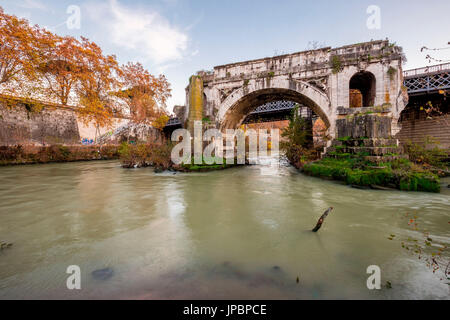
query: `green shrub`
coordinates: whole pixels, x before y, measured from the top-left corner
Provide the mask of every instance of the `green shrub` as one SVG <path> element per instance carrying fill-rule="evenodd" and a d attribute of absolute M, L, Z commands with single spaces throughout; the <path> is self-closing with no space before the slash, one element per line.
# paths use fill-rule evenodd
<path fill-rule="evenodd" d="M 312 176 L 330 178 L 344 182 L 350 185 L 367 186 L 388 186 L 395 185 L 398 189 L 406 191 L 413 191 L 436 192 L 440 192 L 440 184 L 439 179 L 436 175 L 426 171 L 422 168 L 418 168 L 412 163 L 407 160 L 403 159 L 396 160 L 392 162 L 383 164 L 375 169 L 372 164 L 361 159 L 343 159 L 325 158 L 319 161 L 307 164 L 303 168 L 304 172 Z"/>
<path fill-rule="evenodd" d="M 172 164 L 171 159 L 171 153 L 173 146 L 169 143 L 143 143 L 133 144 L 125 142 L 121 144 L 119 149 L 120 159 L 123 167 L 128 168 L 154 166 L 161 170 L 165 170 L 171 167 Z"/>
<path fill-rule="evenodd" d="M 409 155 L 410 160 L 416 163 L 438 167 L 442 168 L 449 165 L 445 163 L 445 159 L 448 158 L 448 151 L 444 150 L 439 147 L 440 143 L 432 137 L 428 136 L 420 143 L 413 143 L 410 141 L 404 145 L 405 152 Z"/>
<path fill-rule="evenodd" d="M 303 118 L 298 115 L 299 106 L 297 104 L 291 115 L 288 127 L 283 130 L 282 135 L 283 139 L 280 144 L 281 149 L 285 154 L 291 164 L 298 168 L 302 167 L 306 163 L 314 160 L 318 158 L 318 154 L 316 150 L 313 149 L 314 145 L 313 140 L 312 123 Z"/>
<path fill-rule="evenodd" d="M 338 56 L 333 56 L 330 61 L 330 63 L 332 70 L 333 74 L 336 74 L 342 71 L 343 65 L 341 58 Z"/>
<path fill-rule="evenodd" d="M 52 146 L 41 146 L 43 147 L 28 146 L 0 147 L 0 165 L 30 164 L 37 163 L 62 162 L 67 162 L 93 160 L 100 160 L 117 159 L 119 156 L 118 151 L 118 147 L 113 145 L 109 146 L 72 146 L 54 145 Z"/>
<path fill-rule="evenodd" d="M 57 155 L 57 157 L 60 157 L 61 161 L 67 161 L 70 157 L 71 153 L 68 147 L 66 146 L 59 146 L 59 151 Z"/>
<path fill-rule="evenodd" d="M 439 179 L 437 176 L 430 173 L 413 173 L 415 172 L 405 175 L 400 178 L 399 185 L 400 190 L 409 191 L 417 191 L 436 192 L 440 192 L 440 186 Z"/>
<path fill-rule="evenodd" d="M 5 162 L 14 160 L 19 159 L 23 156 L 24 152 L 23 148 L 20 144 L 16 146 L 11 146 L 13 147 L 5 146 L 0 146 L 0 161 L 5 161 Z"/>

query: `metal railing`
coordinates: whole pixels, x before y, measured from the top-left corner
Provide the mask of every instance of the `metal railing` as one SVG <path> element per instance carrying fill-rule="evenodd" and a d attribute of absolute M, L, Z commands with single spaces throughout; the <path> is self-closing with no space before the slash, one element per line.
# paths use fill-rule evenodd
<path fill-rule="evenodd" d="M 181 125 L 181 121 L 176 117 L 172 117 L 174 118 L 170 118 L 166 125 L 166 127 L 173 126 L 177 126 Z"/>
<path fill-rule="evenodd" d="M 296 103 L 291 101 L 276 101 L 259 106 L 255 111 L 251 112 L 250 115 L 257 115 L 261 114 L 274 113 L 284 111 L 288 111 L 294 109 L 296 105 Z M 166 127 L 177 126 L 178 126 L 182 125 L 180 121 L 177 117 L 173 117 L 167 122 Z M 309 108 L 301 108 L 302 113 L 303 111 L 302 116 L 304 116 L 303 113 L 308 112 Z"/>
<path fill-rule="evenodd" d="M 419 94 L 436 92 L 442 90 L 446 90 L 450 89 L 450 63 L 446 63 L 448 64 L 443 64 L 432 66 L 411 70 L 405 71 L 404 85 L 408 90 L 408 94 Z"/>
<path fill-rule="evenodd" d="M 410 70 L 407 70 L 403 72 L 404 77 L 412 77 L 424 75 L 433 73 L 437 73 L 445 71 L 450 70 L 450 63 L 446 63 L 444 64 L 436 65 L 432 66 L 419 68 Z"/>
<path fill-rule="evenodd" d="M 259 106 L 255 111 L 251 112 L 252 115 L 265 113 L 282 111 L 294 109 L 296 105 L 296 103 L 291 101 L 276 101 Z"/>

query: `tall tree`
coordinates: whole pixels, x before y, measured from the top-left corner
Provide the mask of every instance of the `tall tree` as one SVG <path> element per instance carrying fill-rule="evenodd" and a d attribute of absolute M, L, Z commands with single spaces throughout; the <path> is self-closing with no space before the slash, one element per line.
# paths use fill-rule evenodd
<path fill-rule="evenodd" d="M 76 88 L 80 104 L 79 114 L 83 122 L 88 123 L 93 122 L 96 127 L 96 138 L 100 133 L 100 127 L 110 127 L 113 123 L 113 116 L 120 114 L 120 110 L 117 104 L 116 98 L 112 93 L 117 90 L 120 84 L 118 78 L 121 71 L 115 56 L 104 56 L 100 47 L 86 38 L 82 38 L 81 46 L 83 55 L 81 72 L 78 77 L 79 82 Z"/>
<path fill-rule="evenodd" d="M 74 90 L 75 86 L 85 72 L 83 61 L 83 51 L 81 43 L 73 37 L 62 37 L 55 35 L 47 35 L 43 36 L 40 42 L 46 44 L 47 49 L 41 52 L 45 57 L 45 61 L 39 66 L 38 70 L 44 82 L 45 89 L 49 97 L 55 98 L 60 103 L 64 105 L 68 104 L 70 99 L 73 98 Z"/>
<path fill-rule="evenodd" d="M 3 9 L 0 6 L 0 85 L 10 85 L 13 81 L 15 86 L 26 78 L 28 80 L 33 79 L 36 75 L 35 68 L 40 58 L 38 50 L 36 50 L 37 41 L 35 35 L 39 27 L 32 27 L 27 20 L 18 18 L 4 13 Z"/>
<path fill-rule="evenodd" d="M 62 37 L 37 26 L 30 26 L 27 20 L 7 15 L 0 6 L 0 91 L 8 87 L 14 89 L 12 93 L 17 96 L 39 99 L 45 101 L 53 100 L 63 105 L 78 104 L 80 119 L 86 123 L 94 123 L 99 134 L 99 127 L 108 127 L 113 123 L 113 117 L 127 108 L 134 122 L 153 124 L 159 128 L 163 128 L 168 119 L 165 107 L 171 91 L 169 83 L 163 75 L 156 77 L 152 75 L 139 63 L 132 63 L 119 67 L 115 55 L 105 56 L 99 46 L 85 38 L 78 40 L 72 37 Z"/>
<path fill-rule="evenodd" d="M 171 95 L 170 85 L 164 75 L 157 77 L 152 75 L 139 63 L 129 63 L 121 67 L 121 77 L 124 88 L 116 94 L 126 103 L 132 119 L 136 123 L 144 123 L 151 124 L 157 118 L 166 114 L 166 101 Z"/>

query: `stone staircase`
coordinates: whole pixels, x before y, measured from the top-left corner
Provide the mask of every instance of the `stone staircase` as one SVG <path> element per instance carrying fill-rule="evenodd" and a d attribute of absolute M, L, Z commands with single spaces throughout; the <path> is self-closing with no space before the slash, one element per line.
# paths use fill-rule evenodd
<path fill-rule="evenodd" d="M 347 139 L 338 139 L 333 141 L 330 147 L 327 148 L 326 155 L 328 157 L 340 158 L 347 157 L 363 157 L 365 160 L 376 163 L 392 161 L 398 159 L 407 159 L 409 156 L 402 154 L 403 152 L 397 139 L 371 138 L 351 138 Z"/>
<path fill-rule="evenodd" d="M 391 136 L 391 117 L 376 114 L 356 114 L 343 117 L 337 120 L 337 130 L 338 138 L 333 141 L 330 146 L 326 148 L 325 157 L 344 158 L 363 158 L 368 161 L 376 163 L 387 162 L 399 159 L 406 159 L 409 157 L 403 154 L 403 151 L 399 144 L 399 140 Z M 354 111 L 345 109 L 343 111 Z"/>

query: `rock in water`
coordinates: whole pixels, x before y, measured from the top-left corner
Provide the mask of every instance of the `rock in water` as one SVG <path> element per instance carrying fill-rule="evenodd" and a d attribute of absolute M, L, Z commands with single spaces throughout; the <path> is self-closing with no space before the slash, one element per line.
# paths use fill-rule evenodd
<path fill-rule="evenodd" d="M 351 185 L 352 188 L 356 189 L 365 190 L 369 189 L 369 187 L 365 186 L 355 185 Z"/>
<path fill-rule="evenodd" d="M 101 280 L 106 280 L 112 277 L 114 273 L 114 270 L 111 268 L 106 268 L 104 269 L 96 270 L 92 272 L 92 277 L 93 275 L 94 279 Z"/>
<path fill-rule="evenodd" d="M 154 173 L 160 173 L 164 172 L 163 168 L 162 168 L 158 166 L 154 168 Z"/>
<path fill-rule="evenodd" d="M 393 189 L 389 187 L 385 187 L 377 185 L 370 185 L 371 189 L 375 190 L 386 191 L 392 191 Z"/>

